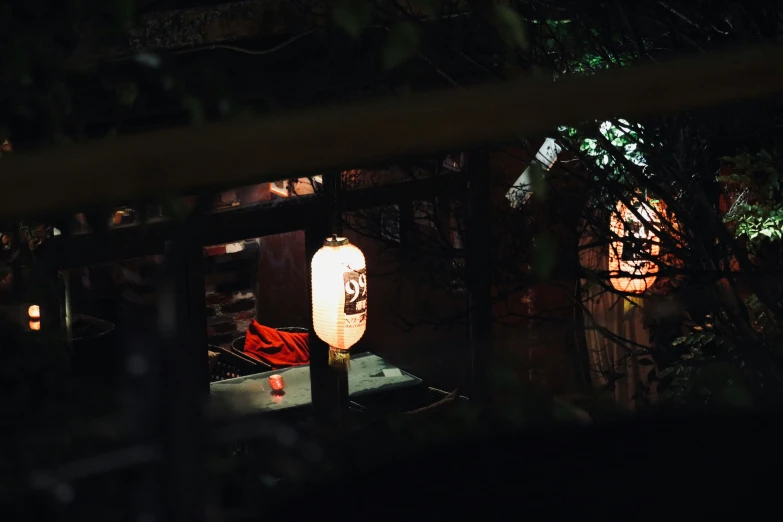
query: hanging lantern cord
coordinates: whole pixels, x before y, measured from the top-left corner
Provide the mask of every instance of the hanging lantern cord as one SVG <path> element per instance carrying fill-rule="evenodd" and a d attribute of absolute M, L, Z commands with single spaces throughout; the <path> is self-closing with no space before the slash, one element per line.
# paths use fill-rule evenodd
<path fill-rule="evenodd" d="M 333 237 L 337 238 L 337 234 L 342 235 L 342 220 L 340 200 L 341 194 L 340 194 L 342 186 L 342 172 L 338 171 L 331 176 L 329 181 L 332 185 L 332 202 L 333 204 L 331 220 L 332 231 L 334 232 Z"/>

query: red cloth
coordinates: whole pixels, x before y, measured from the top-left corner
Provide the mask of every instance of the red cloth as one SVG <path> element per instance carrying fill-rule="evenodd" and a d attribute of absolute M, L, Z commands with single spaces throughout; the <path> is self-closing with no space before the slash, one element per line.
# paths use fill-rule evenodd
<path fill-rule="evenodd" d="M 307 333 L 295 333 L 283 332 L 260 324 L 254 319 L 247 330 L 243 352 L 275 368 L 303 365 L 309 363 L 309 345 Z"/>

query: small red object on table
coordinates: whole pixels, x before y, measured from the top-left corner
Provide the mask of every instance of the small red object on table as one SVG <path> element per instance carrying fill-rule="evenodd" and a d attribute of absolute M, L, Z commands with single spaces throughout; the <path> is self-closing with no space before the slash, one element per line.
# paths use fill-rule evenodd
<path fill-rule="evenodd" d="M 278 374 L 273 374 L 268 379 L 271 389 L 275 392 L 279 392 L 283 391 L 284 387 L 284 381 L 282 375 Z"/>

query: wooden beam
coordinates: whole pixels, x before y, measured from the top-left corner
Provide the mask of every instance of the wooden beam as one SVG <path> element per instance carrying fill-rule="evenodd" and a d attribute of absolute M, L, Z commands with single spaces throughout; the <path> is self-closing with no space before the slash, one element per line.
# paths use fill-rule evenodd
<path fill-rule="evenodd" d="M 161 400 L 165 407 L 162 422 L 162 449 L 164 453 L 162 475 L 164 489 L 165 519 L 180 522 L 198 522 L 206 519 L 204 497 L 206 493 L 207 481 L 203 408 L 209 393 L 209 364 L 207 355 L 205 290 L 203 264 L 204 259 L 199 236 L 204 217 L 197 214 L 176 228 L 173 239 L 166 244 L 164 269 L 165 275 L 159 295 L 158 312 L 159 326 L 166 348 L 162 355 L 164 373 L 161 377 Z"/>
<path fill-rule="evenodd" d="M 171 238 L 177 224 L 172 219 L 144 225 L 134 225 L 110 230 L 101 235 L 93 233 L 54 238 L 41 248 L 43 255 L 53 260 L 60 270 L 164 253 L 166 242 Z M 312 201 L 292 202 L 276 205 L 257 205 L 244 209 L 216 212 L 207 218 L 202 238 L 204 245 L 221 244 L 256 237 L 303 229 L 305 225 L 304 218 L 318 202 Z"/>
<path fill-rule="evenodd" d="M 172 220 L 153 222 L 145 226 L 133 225 L 111 229 L 102 235 L 94 233 L 55 237 L 41 247 L 41 254 L 61 270 L 151 255 L 164 254 L 166 242 L 171 238 L 176 225 Z M 312 216 L 322 214 L 324 202 L 316 197 L 301 197 L 284 201 L 266 202 L 242 208 L 219 211 L 207 216 L 202 237 L 204 245 L 222 244 L 252 238 L 305 229 Z M 375 206 L 384 206 L 406 201 L 430 199 L 444 189 L 444 178 L 439 176 L 401 183 L 344 192 L 342 206 L 345 211 L 353 211 Z"/>
<path fill-rule="evenodd" d="M 170 129 L 104 142 L 70 147 L 42 155 L 3 158 L 3 191 L 0 195 L 0 211 L 4 216 L 38 214 L 87 206 L 218 187 L 237 186 L 330 170 L 380 164 L 394 159 L 435 153 L 446 150 L 513 141 L 520 136 L 545 132 L 558 125 L 617 116 L 632 118 L 706 107 L 765 96 L 783 90 L 783 46 L 745 49 L 731 53 L 682 58 L 671 62 L 606 72 L 589 77 L 564 79 L 555 83 L 526 79 L 459 90 L 415 95 L 408 98 L 323 108 L 240 123 Z M 31 184 L 46 189 L 31 192 Z"/>

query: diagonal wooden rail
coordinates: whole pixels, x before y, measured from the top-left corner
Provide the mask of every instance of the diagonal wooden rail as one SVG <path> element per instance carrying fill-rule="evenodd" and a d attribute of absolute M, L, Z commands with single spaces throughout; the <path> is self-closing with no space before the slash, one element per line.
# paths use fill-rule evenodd
<path fill-rule="evenodd" d="M 415 95 L 407 98 L 322 108 L 236 124 L 219 124 L 162 130 L 106 142 L 80 145 L 35 156 L 3 158 L 0 212 L 4 216 L 39 214 L 168 194 L 269 181 L 291 175 L 376 164 L 398 158 L 428 154 L 458 148 L 512 141 L 518 136 L 547 131 L 557 125 L 613 116 L 634 117 L 706 107 L 733 101 L 751 99 L 783 91 L 783 46 L 744 49 L 724 54 L 691 56 L 665 63 L 607 72 L 590 77 L 564 79 L 554 83 L 524 79 L 460 90 Z"/>

